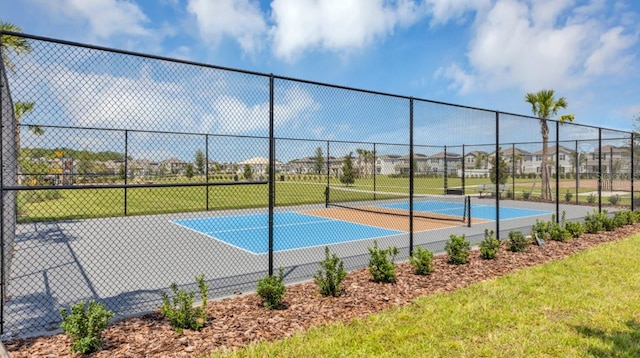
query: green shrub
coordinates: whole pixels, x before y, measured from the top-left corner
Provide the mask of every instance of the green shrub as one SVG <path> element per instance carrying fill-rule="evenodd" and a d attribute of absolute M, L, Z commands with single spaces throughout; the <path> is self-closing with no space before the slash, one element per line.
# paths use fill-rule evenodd
<path fill-rule="evenodd" d="M 465 235 L 457 236 L 452 234 L 448 240 L 445 245 L 445 249 L 449 257 L 449 263 L 456 264 L 464 264 L 468 262 L 468 257 L 471 249 L 470 242 L 466 240 Z"/>
<path fill-rule="evenodd" d="M 620 196 L 616 194 L 615 195 L 609 196 L 608 200 L 611 205 L 615 205 L 619 202 L 620 198 Z"/>
<path fill-rule="evenodd" d="M 572 238 L 579 238 L 584 232 L 584 227 L 582 223 L 578 222 L 565 222 L 564 225 L 565 230 L 567 231 Z"/>
<path fill-rule="evenodd" d="M 530 198 L 531 194 L 531 192 L 523 191 L 522 195 L 523 199 L 528 200 Z"/>
<path fill-rule="evenodd" d="M 385 249 L 378 248 L 376 239 L 374 242 L 374 248 L 368 248 L 370 255 L 369 270 L 373 277 L 374 282 L 392 283 L 396 281 L 395 267 L 393 263 L 395 257 L 398 253 L 398 249 L 396 247 L 392 247 Z"/>
<path fill-rule="evenodd" d="M 515 252 L 520 252 L 524 250 L 531 245 L 531 240 L 525 236 L 522 232 L 518 231 L 510 231 L 508 235 L 509 238 L 507 242 L 507 247 L 510 251 Z"/>
<path fill-rule="evenodd" d="M 419 275 L 426 275 L 432 273 L 434 270 L 433 257 L 433 253 L 427 249 L 423 250 L 420 246 L 417 246 L 417 249 L 412 255 L 409 259 L 410 263 L 415 269 L 415 273 Z"/>
<path fill-rule="evenodd" d="M 562 225 L 557 223 L 552 223 L 549 230 L 549 238 L 555 241 L 564 242 L 568 240 L 571 236 L 570 232 Z"/>
<path fill-rule="evenodd" d="M 584 228 L 587 233 L 595 234 L 605 229 L 605 221 L 607 221 L 606 210 L 604 210 L 601 212 L 597 212 L 594 210 L 592 214 L 587 213 L 585 217 L 584 224 Z"/>
<path fill-rule="evenodd" d="M 639 213 L 634 211 L 628 210 L 623 210 L 625 211 L 620 211 L 615 214 L 616 216 L 620 216 L 622 217 L 616 220 L 618 220 L 622 222 L 623 220 L 624 224 L 619 226 L 627 225 L 631 225 L 638 221 L 639 215 L 638 216 Z M 614 221 L 615 219 L 616 221 L 615 217 L 614 215 Z"/>
<path fill-rule="evenodd" d="M 87 306 L 82 301 L 71 306 L 71 312 L 64 308 L 60 310 L 62 320 L 61 329 L 71 337 L 71 351 L 73 352 L 85 354 L 97 351 L 101 349 L 102 341 L 102 332 L 107 326 L 109 320 L 113 317 L 114 313 L 105 309 L 103 304 L 90 300 Z"/>
<path fill-rule="evenodd" d="M 595 203 L 596 197 L 593 193 L 592 193 L 587 196 L 587 202 L 591 204 Z"/>
<path fill-rule="evenodd" d="M 340 285 L 348 273 L 344 270 L 344 265 L 342 260 L 338 258 L 336 254 L 329 255 L 329 248 L 325 246 L 325 259 L 320 262 L 321 268 L 313 277 L 320 290 L 320 293 L 324 296 L 332 296 L 336 297 L 340 295 Z"/>
<path fill-rule="evenodd" d="M 283 268 L 280 266 L 278 275 L 268 275 L 262 279 L 259 279 L 257 285 L 257 294 L 262 298 L 262 302 L 265 307 L 269 309 L 277 309 L 281 307 L 284 296 L 286 292 L 286 287 L 283 280 Z"/>
<path fill-rule="evenodd" d="M 161 313 L 170 323 L 177 333 L 182 333 L 184 329 L 198 330 L 203 327 L 206 323 L 207 314 L 206 310 L 208 286 L 204 281 L 204 274 L 195 277 L 200 293 L 202 305 L 198 307 L 194 307 L 194 300 L 195 292 L 191 291 L 187 292 L 184 288 L 178 289 L 177 283 L 173 283 L 170 287 L 173 293 L 173 299 L 170 299 L 166 292 L 161 293 L 163 303 L 160 309 Z"/>
<path fill-rule="evenodd" d="M 565 200 L 566 202 L 570 202 L 572 200 L 573 194 L 571 191 L 566 191 L 565 196 Z"/>
<path fill-rule="evenodd" d="M 484 239 L 480 243 L 480 249 L 481 255 L 483 259 L 494 259 L 499 251 L 500 247 L 500 241 L 494 237 L 494 230 L 485 229 L 484 235 Z"/>
<path fill-rule="evenodd" d="M 621 227 L 629 224 L 628 220 L 628 216 L 626 211 L 620 211 L 615 213 L 613 219 L 612 217 L 612 221 L 614 228 L 616 228 Z"/>
<path fill-rule="evenodd" d="M 541 239 L 546 240 L 547 236 L 550 231 L 553 221 L 555 221 L 555 216 L 554 214 L 552 221 L 546 221 L 536 220 L 536 222 L 531 231 L 531 236 L 535 238 L 536 236 Z"/>

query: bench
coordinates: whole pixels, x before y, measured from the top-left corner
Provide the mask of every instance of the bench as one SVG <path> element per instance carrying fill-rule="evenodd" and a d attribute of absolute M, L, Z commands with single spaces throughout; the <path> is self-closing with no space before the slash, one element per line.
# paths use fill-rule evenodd
<path fill-rule="evenodd" d="M 511 188 L 509 184 L 500 184 L 496 190 L 496 185 L 492 183 L 485 183 L 477 185 L 477 192 L 479 193 L 479 197 L 482 198 L 489 196 L 496 196 L 496 193 L 501 198 L 502 193 L 507 191 Z"/>

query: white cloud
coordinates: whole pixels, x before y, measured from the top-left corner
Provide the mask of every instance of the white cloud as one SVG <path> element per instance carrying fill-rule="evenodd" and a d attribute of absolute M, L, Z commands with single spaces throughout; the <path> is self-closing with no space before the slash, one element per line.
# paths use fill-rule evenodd
<path fill-rule="evenodd" d="M 193 111 L 196 106 L 182 84 L 167 82 L 155 81 L 148 76 L 149 68 L 141 68 L 139 77 L 135 78 L 114 76 L 106 74 L 84 73 L 76 72 L 61 68 L 56 68 L 51 70 L 48 76 L 49 85 L 55 99 L 61 104 L 66 115 L 74 125 L 85 127 L 157 130 L 179 130 L 192 126 Z"/>
<path fill-rule="evenodd" d="M 630 55 L 625 56 L 621 55 L 637 41 L 637 36 L 627 35 L 623 34 L 624 29 L 621 27 L 616 27 L 599 36 L 598 47 L 587 59 L 585 65 L 587 74 L 600 75 L 608 72 L 613 73 L 622 72 L 633 59 Z"/>
<path fill-rule="evenodd" d="M 120 34 L 140 36 L 150 36 L 151 32 L 142 25 L 150 20 L 147 17 L 134 2 L 123 0 L 60 0 L 56 1 L 44 0 L 37 0 L 43 5 L 49 8 L 50 11 L 55 14 L 60 14 L 68 18 L 72 21 L 81 20 L 88 22 L 90 30 L 89 36 L 106 39 L 114 35 Z"/>
<path fill-rule="evenodd" d="M 430 24 L 433 26 L 445 24 L 451 21 L 461 22 L 466 19 L 465 17 L 468 13 L 478 11 L 489 7 L 491 3 L 491 0 L 425 0 L 431 20 Z"/>
<path fill-rule="evenodd" d="M 360 49 L 371 43 L 376 39 L 382 39 L 393 32 L 397 26 L 407 26 L 415 22 L 419 17 L 415 3 L 408 0 L 387 1 L 379 0 L 368 1 L 352 0 L 328 0 L 324 1 L 310 0 L 274 0 L 271 5 L 274 25 L 271 29 L 271 34 L 273 41 L 273 51 L 277 57 L 290 61 L 294 60 L 307 50 L 318 48 L 341 52 Z"/>
<path fill-rule="evenodd" d="M 196 17 L 197 22 L 202 38 L 209 43 L 217 44 L 224 35 L 230 36 L 237 40 L 244 51 L 249 53 L 254 52 L 260 49 L 262 37 L 266 34 L 267 26 L 259 7 L 259 3 L 248 0 L 217 0 L 213 1 L 205 0 L 189 0 L 187 10 Z"/>
<path fill-rule="evenodd" d="M 478 13 L 473 28 L 474 32 L 467 55 L 468 66 L 457 63 L 442 67 L 436 74 L 449 78 L 460 92 L 501 89 L 515 87 L 528 91 L 550 88 L 568 89 L 578 87 L 589 81 L 593 76 L 624 71 L 631 58 L 624 53 L 638 41 L 635 36 L 625 34 L 625 29 L 621 27 L 608 28 L 609 20 L 602 15 L 602 2 L 595 1 L 587 6 L 573 7 L 574 1 L 538 0 L 497 0 L 487 11 Z"/>
<path fill-rule="evenodd" d="M 251 105 L 238 98 L 231 95 L 221 95 L 213 100 L 212 105 L 213 112 L 203 117 L 201 131 L 225 134 L 233 134 L 250 133 L 263 129 L 265 136 L 269 127 L 269 102 L 263 102 Z M 307 91 L 297 86 L 293 86 L 274 96 L 274 127 L 281 127 L 300 119 L 307 112 L 317 111 L 319 106 Z"/>

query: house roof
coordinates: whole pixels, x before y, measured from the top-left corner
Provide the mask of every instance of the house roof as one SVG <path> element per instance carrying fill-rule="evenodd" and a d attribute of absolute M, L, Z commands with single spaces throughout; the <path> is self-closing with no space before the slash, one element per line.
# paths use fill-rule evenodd
<path fill-rule="evenodd" d="M 243 165 L 266 165 L 269 163 L 269 159 L 264 157 L 254 157 L 238 163 L 236 164 Z M 282 163 L 276 160 L 276 164 L 282 164 Z"/>
<path fill-rule="evenodd" d="M 571 153 L 575 152 L 573 150 L 563 146 L 559 146 L 561 154 L 562 153 Z M 555 154 L 556 152 L 556 146 L 549 146 L 547 152 L 550 156 L 550 154 Z M 540 150 L 529 154 L 537 155 L 541 155 L 542 153 L 542 149 Z"/>

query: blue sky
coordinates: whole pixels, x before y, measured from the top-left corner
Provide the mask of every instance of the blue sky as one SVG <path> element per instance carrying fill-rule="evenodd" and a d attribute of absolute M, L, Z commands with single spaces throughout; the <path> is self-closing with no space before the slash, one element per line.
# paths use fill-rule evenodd
<path fill-rule="evenodd" d="M 530 115 L 530 107 L 523 99 L 525 93 L 551 88 L 569 101 L 568 113 L 575 113 L 577 122 L 623 130 L 632 130 L 635 116 L 640 114 L 640 2 L 633 0 L 442 0 L 370 0 L 280 0 L 266 1 L 238 0 L 160 0 L 156 1 L 86 0 L 15 0 L 0 3 L 0 19 L 20 26 L 25 33 L 248 70 L 514 113 Z M 305 110 L 313 109 L 316 99 L 310 98 Z M 300 97 L 299 88 L 292 87 L 290 95 Z M 261 108 L 247 106 L 246 111 L 260 112 Z"/>

